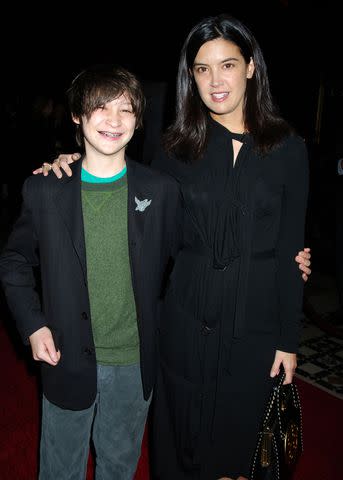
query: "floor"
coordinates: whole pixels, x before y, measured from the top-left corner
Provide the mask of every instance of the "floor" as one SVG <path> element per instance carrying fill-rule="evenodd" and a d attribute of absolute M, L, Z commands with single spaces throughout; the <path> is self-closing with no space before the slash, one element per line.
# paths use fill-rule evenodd
<path fill-rule="evenodd" d="M 335 286 L 335 280 L 332 275 L 313 272 L 308 284 L 305 288 L 305 299 L 304 303 L 306 315 L 303 325 L 302 334 L 302 338 L 298 354 L 298 362 L 297 375 L 301 378 L 338 397 L 343 399 L 343 325 L 337 326 L 333 326 L 326 323 L 325 314 L 338 308 L 338 298 Z"/>
<path fill-rule="evenodd" d="M 325 333 L 319 328 L 306 319 L 304 323 L 303 333 L 298 355 L 298 361 L 297 376 L 305 380 L 342 399 L 343 399 L 343 339 L 333 337 Z"/>

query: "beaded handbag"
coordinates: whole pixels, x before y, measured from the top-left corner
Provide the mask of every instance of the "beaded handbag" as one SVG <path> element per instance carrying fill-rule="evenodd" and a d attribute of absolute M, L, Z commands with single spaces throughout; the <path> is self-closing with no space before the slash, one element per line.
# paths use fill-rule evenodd
<path fill-rule="evenodd" d="M 303 450 L 302 423 L 302 417 L 300 401 L 298 391 L 295 384 L 282 385 L 285 378 L 285 372 L 281 371 L 277 378 L 277 383 L 273 388 L 263 418 L 262 424 L 258 435 L 258 439 L 253 458 L 249 480 L 284 480 L 291 476 L 297 461 Z"/>

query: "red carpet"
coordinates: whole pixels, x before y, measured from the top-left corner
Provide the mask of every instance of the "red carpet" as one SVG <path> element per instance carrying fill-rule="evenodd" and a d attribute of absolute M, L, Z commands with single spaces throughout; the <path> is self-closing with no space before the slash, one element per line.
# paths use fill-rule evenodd
<path fill-rule="evenodd" d="M 18 336 L 12 334 L 10 339 L 4 327 L 0 325 L 0 346 L 2 370 L 2 375 L 0 441 L 0 480 L 35 480 L 37 476 L 39 415 L 39 407 L 36 369 L 27 361 L 26 349 L 19 344 Z M 293 480 L 340 480 L 343 476 L 342 440 L 343 422 L 343 416 L 342 401 L 304 382 L 297 380 L 303 405 L 305 452 L 299 463 Z M 149 480 L 147 443 L 145 439 L 143 444 L 142 453 L 135 480 Z M 92 480 L 93 464 L 90 458 L 87 480 Z"/>

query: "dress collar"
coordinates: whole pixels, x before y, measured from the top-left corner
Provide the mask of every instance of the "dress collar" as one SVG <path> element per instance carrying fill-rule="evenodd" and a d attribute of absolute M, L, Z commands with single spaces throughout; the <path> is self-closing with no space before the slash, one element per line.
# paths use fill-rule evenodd
<path fill-rule="evenodd" d="M 210 133 L 215 135 L 219 135 L 225 138 L 228 138 L 236 140 L 241 142 L 244 143 L 247 139 L 249 135 L 246 131 L 246 133 L 238 133 L 232 132 L 215 120 L 209 115 L 209 129 Z"/>

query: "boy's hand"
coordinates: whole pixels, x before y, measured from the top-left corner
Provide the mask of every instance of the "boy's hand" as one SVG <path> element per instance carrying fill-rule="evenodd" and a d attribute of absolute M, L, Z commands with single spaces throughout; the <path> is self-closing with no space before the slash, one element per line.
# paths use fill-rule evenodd
<path fill-rule="evenodd" d="M 56 351 L 51 331 L 48 327 L 43 327 L 30 335 L 29 339 L 31 346 L 34 360 L 39 361 L 43 361 L 53 366 L 56 366 L 60 359 L 61 355 L 60 351 Z"/>
<path fill-rule="evenodd" d="M 308 280 L 308 276 L 311 274 L 311 270 L 309 267 L 311 264 L 310 258 L 311 260 L 310 248 L 305 248 L 304 250 L 299 252 L 297 256 L 295 258 L 296 262 L 299 263 L 299 269 L 303 271 L 305 273 L 302 273 L 302 277 L 305 282 Z"/>
<path fill-rule="evenodd" d="M 39 168 L 33 171 L 34 175 L 38 174 L 42 174 L 45 176 L 49 175 L 50 170 L 52 170 L 58 178 L 62 178 L 62 169 L 68 176 L 72 176 L 72 171 L 68 165 L 80 159 L 81 156 L 78 152 L 73 154 L 60 154 L 57 159 L 56 158 L 52 164 L 48 163 L 43 163 L 42 167 Z"/>

